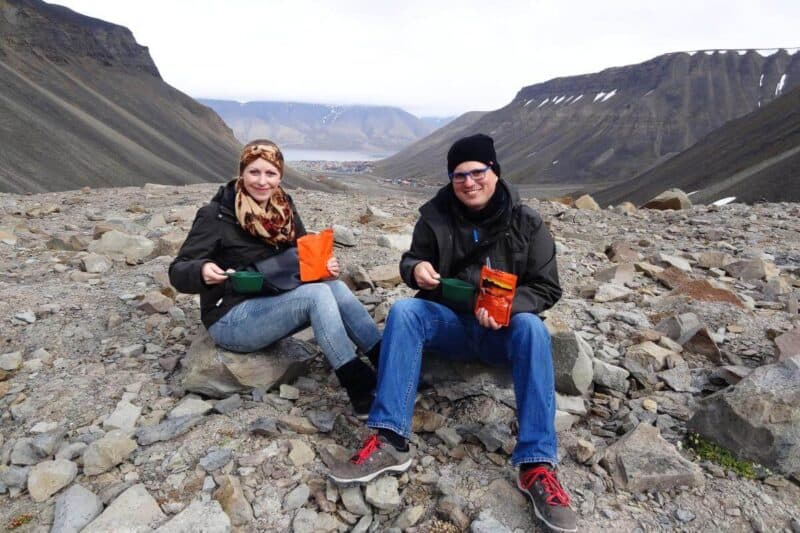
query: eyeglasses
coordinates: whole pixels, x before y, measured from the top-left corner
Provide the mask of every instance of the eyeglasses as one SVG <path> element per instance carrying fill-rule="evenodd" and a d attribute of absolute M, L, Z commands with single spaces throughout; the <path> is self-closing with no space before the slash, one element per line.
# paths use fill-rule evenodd
<path fill-rule="evenodd" d="M 449 176 L 453 183 L 458 184 L 463 184 L 469 176 L 473 181 L 478 182 L 482 182 L 486 177 L 486 173 L 492 166 L 486 166 L 486 167 L 472 170 L 464 172 L 458 172 L 450 173 Z"/>

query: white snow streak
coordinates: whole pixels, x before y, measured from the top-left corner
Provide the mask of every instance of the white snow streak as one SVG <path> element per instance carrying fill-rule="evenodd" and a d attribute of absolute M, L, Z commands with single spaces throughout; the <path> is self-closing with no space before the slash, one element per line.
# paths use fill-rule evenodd
<path fill-rule="evenodd" d="M 782 91 L 785 85 L 787 75 L 784 73 L 781 77 L 776 87 L 775 94 L 775 96 L 778 96 Z"/>
<path fill-rule="evenodd" d="M 526 101 L 523 105 L 523 107 L 525 107 L 529 105 L 530 103 L 534 101 L 534 99 L 530 99 Z"/>
<path fill-rule="evenodd" d="M 762 73 L 759 80 L 759 87 L 763 87 L 764 74 Z"/>
<path fill-rule="evenodd" d="M 606 93 L 604 92 L 598 92 L 593 101 L 594 102 L 596 102 L 605 96 Z"/>
<path fill-rule="evenodd" d="M 560 96 L 553 101 L 554 104 L 558 104 L 566 98 L 566 96 Z"/>
<path fill-rule="evenodd" d="M 579 100 L 585 95 L 581 94 L 570 103 L 573 104 L 577 102 Z"/>
<path fill-rule="evenodd" d="M 540 103 L 537 107 L 538 108 L 542 107 L 543 106 L 549 102 L 549 97 L 548 97 Z"/>
<path fill-rule="evenodd" d="M 712 206 L 722 206 L 726 205 L 735 201 L 736 197 L 727 197 L 718 200 L 711 203 Z"/>
<path fill-rule="evenodd" d="M 617 90 L 617 89 L 612 90 L 612 91 L 605 95 L 601 101 L 602 102 L 604 102 L 608 100 L 616 94 Z"/>

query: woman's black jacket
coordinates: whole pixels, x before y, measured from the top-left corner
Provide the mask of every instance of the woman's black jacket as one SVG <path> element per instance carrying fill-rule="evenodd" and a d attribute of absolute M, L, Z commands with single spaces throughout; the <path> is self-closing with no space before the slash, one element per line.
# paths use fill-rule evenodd
<path fill-rule="evenodd" d="M 230 269 L 241 270 L 252 267 L 257 262 L 279 253 L 296 243 L 286 246 L 271 246 L 262 239 L 253 236 L 242 229 L 235 216 L 235 179 L 221 187 L 209 203 L 199 209 L 187 238 L 169 268 L 170 283 L 180 292 L 200 295 L 202 323 L 208 328 L 237 304 L 249 298 L 263 294 L 241 294 L 233 291 L 230 281 L 215 285 L 206 285 L 202 278 L 201 269 L 206 262 L 214 262 L 224 270 Z M 303 236 L 306 232 L 292 199 L 286 194 L 293 211 L 297 237 Z"/>

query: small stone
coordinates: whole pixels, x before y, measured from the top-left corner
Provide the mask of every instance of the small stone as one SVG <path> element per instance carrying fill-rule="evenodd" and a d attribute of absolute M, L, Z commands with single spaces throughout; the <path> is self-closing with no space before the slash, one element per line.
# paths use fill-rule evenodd
<path fill-rule="evenodd" d="M 77 533 L 98 516 L 103 511 L 103 503 L 95 494 L 81 485 L 76 483 L 71 486 L 57 497 L 51 533 Z"/>
<path fill-rule="evenodd" d="M 356 246 L 357 242 L 354 232 L 349 228 L 342 225 L 334 224 L 332 228 L 334 233 L 334 242 L 343 246 L 349 247 Z"/>
<path fill-rule="evenodd" d="M 290 442 L 291 450 L 289 454 L 289 458 L 295 466 L 301 466 L 314 460 L 315 454 L 313 450 L 303 441 L 299 439 L 295 439 L 288 441 Z"/>
<path fill-rule="evenodd" d="M 218 413 L 228 415 L 232 413 L 241 408 L 243 403 L 241 398 L 239 394 L 234 394 L 224 399 L 217 401 L 214 405 L 213 409 Z"/>
<path fill-rule="evenodd" d="M 254 517 L 253 510 L 250 504 L 244 496 L 239 479 L 233 476 L 227 475 L 220 480 L 220 486 L 214 494 L 214 499 L 218 501 L 227 515 L 231 518 L 231 523 L 235 526 L 243 525 L 253 521 Z"/>
<path fill-rule="evenodd" d="M 576 445 L 576 458 L 578 462 L 585 464 L 589 463 L 596 451 L 594 444 L 589 441 L 584 440 L 579 438 Z"/>
<path fill-rule="evenodd" d="M 435 434 L 443 441 L 448 448 L 453 448 L 462 442 L 462 438 L 458 432 L 454 428 L 450 427 L 442 427 L 435 430 Z"/>
<path fill-rule="evenodd" d="M 507 527 L 494 518 L 489 511 L 482 511 L 477 520 L 473 521 L 470 527 L 470 533 L 512 533 L 512 530 Z"/>
<path fill-rule="evenodd" d="M 135 429 L 136 423 L 141 413 L 142 408 L 134 405 L 127 401 L 120 401 L 117 405 L 114 411 L 103 423 L 103 429 L 107 431 L 118 429 L 131 434 Z"/>
<path fill-rule="evenodd" d="M 231 520 L 216 500 L 203 501 L 194 499 L 187 507 L 168 522 L 156 530 L 157 533 L 229 533 L 231 529 Z"/>
<path fill-rule="evenodd" d="M 642 401 L 642 408 L 648 411 L 655 413 L 657 412 L 657 408 L 658 406 L 656 402 L 651 399 L 647 398 Z"/>
<path fill-rule="evenodd" d="M 126 433 L 118 430 L 114 430 L 109 432 L 100 439 L 91 443 L 84 452 L 83 459 L 84 475 L 89 476 L 97 475 L 107 471 L 126 460 L 129 455 L 137 448 L 136 442 L 128 437 Z"/>
<path fill-rule="evenodd" d="M 299 393 L 300 391 L 296 388 L 290 385 L 286 384 L 280 384 L 280 397 L 286 399 L 291 400 L 295 400 L 299 399 Z"/>
<path fill-rule="evenodd" d="M 227 448 L 220 448 L 209 453 L 199 461 L 199 464 L 202 469 L 209 473 L 219 469 L 226 465 L 232 458 L 233 453 L 231 449 Z"/>
<path fill-rule="evenodd" d="M 159 313 L 163 314 L 168 312 L 170 308 L 174 306 L 174 301 L 170 298 L 159 291 L 148 291 L 137 307 L 137 308 L 143 311 L 147 314 L 152 314 Z"/>
<path fill-rule="evenodd" d="M 136 484 L 127 489 L 121 494 L 107 507 L 103 513 L 90 523 L 81 533 L 106 533 L 112 531 L 149 531 L 151 524 L 160 522 L 166 519 L 157 502 L 149 493 L 143 484 Z"/>
<path fill-rule="evenodd" d="M 328 410 L 313 410 L 305 413 L 310 422 L 321 432 L 331 432 L 334 427 L 336 419 L 336 414 Z"/>
<path fill-rule="evenodd" d="M 137 442 L 141 445 L 148 445 L 156 442 L 169 440 L 187 432 L 193 427 L 201 422 L 203 418 L 199 416 L 193 416 L 186 416 L 170 419 L 155 426 L 143 427 L 136 431 L 136 436 Z"/>
<path fill-rule="evenodd" d="M 394 522 L 394 527 L 404 531 L 411 527 L 413 527 L 425 513 L 425 507 L 421 506 L 414 506 L 404 509 Z"/>
<path fill-rule="evenodd" d="M 34 312 L 30 310 L 25 311 L 14 314 L 14 318 L 30 324 L 36 323 L 36 316 Z"/>
<path fill-rule="evenodd" d="M 7 371 L 14 371 L 21 368 L 23 360 L 22 356 L 22 352 L 16 351 L 0 355 L 0 369 Z"/>
<path fill-rule="evenodd" d="M 316 434 L 318 431 L 316 427 L 305 417 L 285 415 L 278 418 L 277 423 L 279 427 L 298 433 L 309 435 Z"/>
<path fill-rule="evenodd" d="M 67 486 L 75 479 L 78 469 L 76 464 L 66 460 L 59 459 L 51 461 L 45 461 L 38 464 L 31 468 L 27 482 L 27 488 L 33 500 L 37 502 L 44 502 L 51 496 L 63 488 Z"/>
<path fill-rule="evenodd" d="M 280 432 L 277 427 L 275 419 L 265 417 L 261 417 L 251 423 L 249 429 L 254 435 L 266 437 L 274 437 L 280 435 Z"/>
<path fill-rule="evenodd" d="M 213 409 L 213 405 L 210 403 L 194 395 L 187 395 L 180 403 L 167 414 L 167 419 L 172 419 L 181 418 L 187 416 L 200 416 L 204 415 Z"/>
<path fill-rule="evenodd" d="M 343 487 L 339 488 L 342 502 L 347 510 L 352 513 L 361 516 L 371 514 L 371 509 L 364 499 L 360 486 L 356 485 L 357 486 Z"/>
<path fill-rule="evenodd" d="M 390 511 L 395 509 L 400 506 L 401 502 L 400 496 L 398 490 L 398 482 L 396 478 L 392 476 L 383 476 L 368 483 L 366 487 L 365 496 L 367 502 L 381 510 Z"/>
<path fill-rule="evenodd" d="M 125 357 L 135 357 L 143 354 L 146 347 L 142 344 L 133 344 L 120 348 L 119 351 L 120 356 Z"/>
<path fill-rule="evenodd" d="M 90 253 L 81 260 L 81 267 L 84 272 L 91 273 L 103 273 L 109 270 L 112 265 L 108 258 L 102 255 Z"/>
<path fill-rule="evenodd" d="M 283 503 L 283 509 L 287 511 L 298 509 L 306 504 L 310 495 L 310 490 L 307 484 L 300 484 L 287 494 Z"/>

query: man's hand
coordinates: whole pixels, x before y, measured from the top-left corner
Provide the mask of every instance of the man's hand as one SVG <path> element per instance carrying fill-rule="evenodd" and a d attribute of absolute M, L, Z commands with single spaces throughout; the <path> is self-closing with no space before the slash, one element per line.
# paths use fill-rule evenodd
<path fill-rule="evenodd" d="M 202 279 L 206 285 L 214 285 L 222 283 L 227 279 L 226 271 L 223 271 L 215 262 L 208 262 L 203 265 L 201 271 Z"/>
<path fill-rule="evenodd" d="M 481 307 L 476 312 L 476 317 L 478 321 L 481 326 L 495 330 L 499 329 L 504 326 L 499 324 L 490 316 L 488 312 L 485 308 Z"/>
<path fill-rule="evenodd" d="M 340 273 L 340 266 L 337 257 L 331 257 L 328 261 L 326 265 L 328 271 L 331 275 L 332 279 L 338 277 Z"/>
<path fill-rule="evenodd" d="M 417 284 L 421 289 L 427 290 L 431 290 L 437 287 L 440 283 L 439 279 L 440 275 L 434 268 L 430 262 L 422 261 L 415 266 L 413 272 L 414 277 Z"/>

